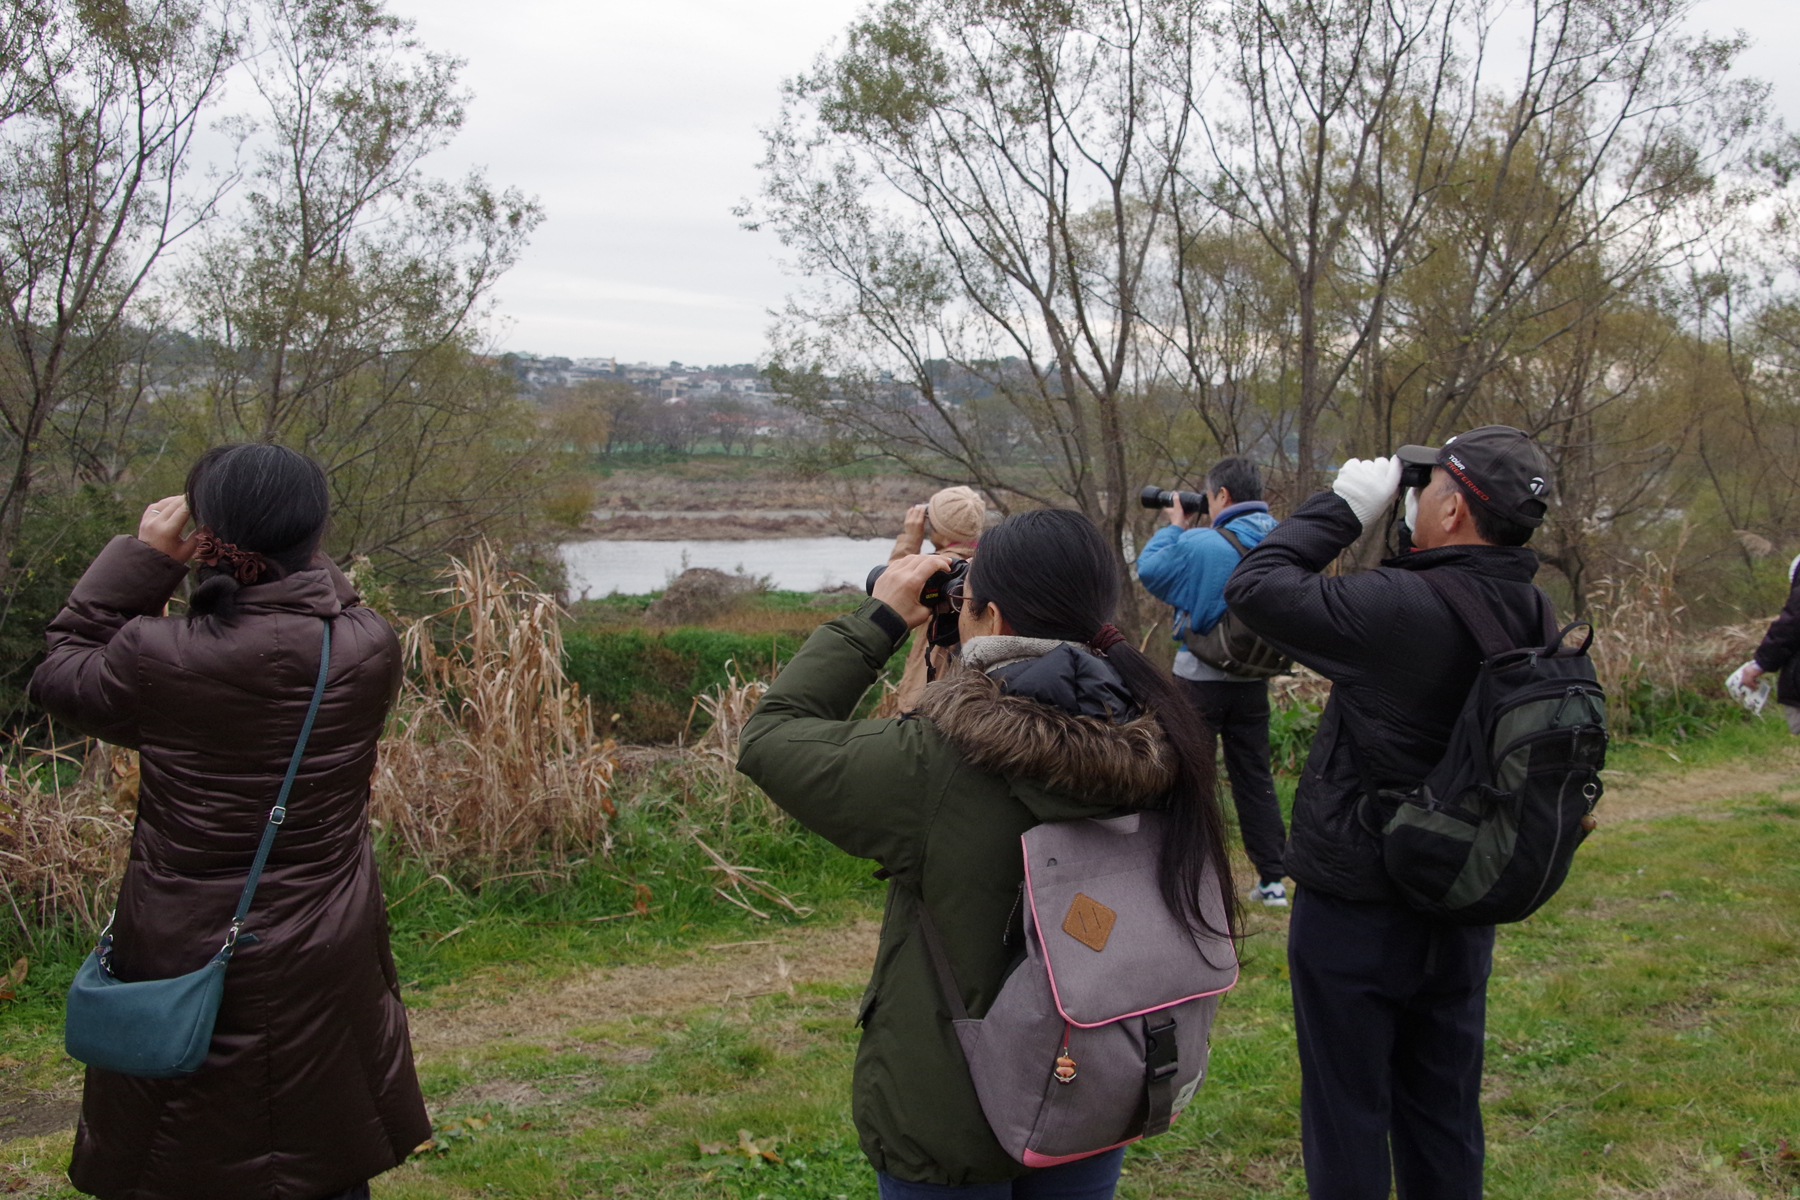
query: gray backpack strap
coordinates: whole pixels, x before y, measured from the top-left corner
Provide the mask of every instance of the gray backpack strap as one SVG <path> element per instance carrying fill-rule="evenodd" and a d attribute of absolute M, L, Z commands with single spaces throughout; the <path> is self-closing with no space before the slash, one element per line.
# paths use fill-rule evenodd
<path fill-rule="evenodd" d="M 963 1021 L 970 1018 L 961 996 L 949 959 L 937 930 L 922 896 L 916 896 L 918 926 L 952 1021 Z"/>

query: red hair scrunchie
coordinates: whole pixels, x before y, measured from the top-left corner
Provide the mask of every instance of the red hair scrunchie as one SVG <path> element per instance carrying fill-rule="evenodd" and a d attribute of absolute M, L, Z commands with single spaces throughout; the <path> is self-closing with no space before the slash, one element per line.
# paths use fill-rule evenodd
<path fill-rule="evenodd" d="M 1104 655 L 1109 648 L 1128 640 L 1112 623 L 1106 623 L 1089 641 L 1087 645 L 1097 653 Z"/>
<path fill-rule="evenodd" d="M 241 586 L 252 585 L 260 579 L 267 567 L 267 561 L 260 553 L 243 550 L 234 544 L 222 541 L 208 529 L 202 529 L 198 536 L 194 560 L 202 565 L 227 569 Z"/>

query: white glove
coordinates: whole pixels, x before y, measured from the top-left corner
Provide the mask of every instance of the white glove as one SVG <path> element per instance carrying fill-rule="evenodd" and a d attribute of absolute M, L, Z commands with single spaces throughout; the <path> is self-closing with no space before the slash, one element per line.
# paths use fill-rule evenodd
<path fill-rule="evenodd" d="M 1392 502 L 1398 490 L 1402 468 L 1397 456 L 1369 460 L 1347 459 L 1340 468 L 1332 490 L 1347 502 L 1363 527 L 1367 529 Z"/>
<path fill-rule="evenodd" d="M 1760 678 L 1757 686 L 1753 688 L 1745 686 L 1743 675 L 1747 668 L 1755 665 L 1753 660 L 1740 666 L 1727 677 L 1726 686 L 1729 695 L 1753 714 L 1760 716 L 1768 700 L 1771 688 L 1766 673 Z"/>
<path fill-rule="evenodd" d="M 1405 493 L 1404 506 L 1404 520 L 1409 533 L 1416 533 L 1419 505 L 1419 488 L 1408 488 Z"/>

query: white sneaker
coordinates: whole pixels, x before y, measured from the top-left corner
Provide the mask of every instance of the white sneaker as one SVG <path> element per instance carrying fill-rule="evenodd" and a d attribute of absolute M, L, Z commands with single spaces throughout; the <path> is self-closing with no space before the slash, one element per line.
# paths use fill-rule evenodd
<path fill-rule="evenodd" d="M 1249 891 L 1248 898 L 1253 901 L 1260 901 L 1264 906 L 1273 908 L 1288 907 L 1288 901 L 1285 885 L 1281 880 L 1270 883 L 1257 885 Z"/>

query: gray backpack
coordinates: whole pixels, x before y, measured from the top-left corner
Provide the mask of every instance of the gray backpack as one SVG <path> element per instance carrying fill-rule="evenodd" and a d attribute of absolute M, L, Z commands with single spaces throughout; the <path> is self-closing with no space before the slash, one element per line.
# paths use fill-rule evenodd
<path fill-rule="evenodd" d="M 1157 884 L 1162 815 L 1148 811 L 1119 818 L 1041 824 L 1023 834 L 1025 957 L 1014 967 L 984 1018 L 969 1018 L 939 935 L 923 903 L 918 906 L 920 927 L 986 1117 L 1003 1148 L 1028 1168 L 1058 1165 L 1164 1132 L 1190 1101 L 1206 1075 L 1210 1029 L 1221 995 L 1238 979 L 1235 948 L 1224 936 L 1195 939 L 1167 908 Z M 1224 910 L 1210 871 L 1202 909 L 1215 928 L 1225 928 Z"/>

